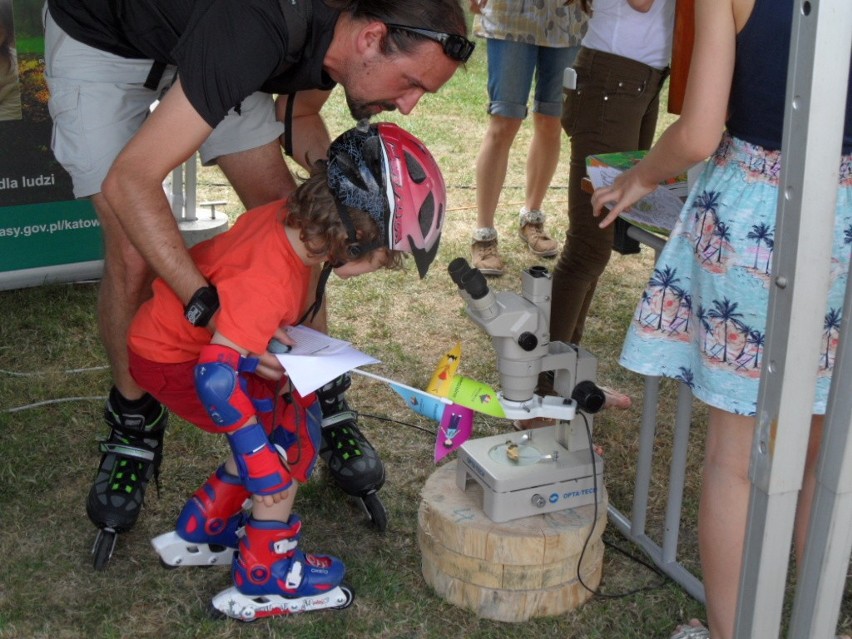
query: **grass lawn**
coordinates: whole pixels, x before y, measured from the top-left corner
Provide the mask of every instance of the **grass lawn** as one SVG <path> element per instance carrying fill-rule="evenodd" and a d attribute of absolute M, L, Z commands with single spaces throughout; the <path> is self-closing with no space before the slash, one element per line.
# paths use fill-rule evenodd
<path fill-rule="evenodd" d="M 704 615 L 702 607 L 677 586 L 616 549 L 639 553 L 609 526 L 602 593 L 571 613 L 514 624 L 483 620 L 438 598 L 422 579 L 416 532 L 421 487 L 435 469 L 432 458 L 434 424 L 409 412 L 398 397 L 382 384 L 358 376 L 348 397 L 361 416 L 362 429 L 384 457 L 388 478 L 381 494 L 390 516 L 389 529 L 381 535 L 366 525 L 361 511 L 327 480 L 322 464 L 315 478 L 300 490 L 296 508 L 305 521 L 302 547 L 343 557 L 357 598 L 351 608 L 247 624 L 209 619 L 205 610 L 212 595 L 231 584 L 224 569 L 164 570 L 148 541 L 171 528 L 186 499 L 227 454 L 227 444 L 174 417 L 167 434 L 159 491 L 152 484 L 142 516 L 133 531 L 121 536 L 109 569 L 95 573 L 89 551 L 96 531 L 85 515 L 84 500 L 98 462 L 97 439 L 105 434 L 101 415 L 110 380 L 97 334 L 95 311 L 96 285 L 85 283 L 0 292 L 0 557 L 0 638 L 196 638 L 255 637 L 522 638 L 665 638 L 680 621 Z M 485 51 L 480 46 L 469 64 L 438 94 L 425 97 L 410 117 L 389 116 L 423 139 L 438 159 L 448 183 L 448 215 L 441 251 L 427 279 L 419 281 L 414 268 L 344 281 L 331 279 L 329 293 L 331 333 L 382 360 L 370 370 L 423 389 L 443 352 L 458 340 L 462 342 L 461 374 L 498 386 L 494 352 L 489 339 L 470 322 L 445 268 L 455 256 L 469 256 L 469 237 L 476 221 L 474 165 L 486 124 Z M 652 264 L 653 254 L 646 248 L 640 255 L 615 256 L 600 283 L 587 325 L 585 347 L 599 358 L 599 380 L 633 395 L 632 410 L 604 412 L 595 418 L 595 442 L 604 448 L 606 486 L 611 503 L 629 515 L 632 500 L 642 400 L 642 380 L 616 365 L 622 338 Z M 539 263 L 516 239 L 517 210 L 523 202 L 524 167 L 531 128 L 527 122 L 515 142 L 497 219 L 508 275 L 490 282 L 495 290 L 519 290 L 521 270 Z M 659 542 L 662 538 L 676 386 L 663 382 L 647 532 Z M 699 575 L 695 526 L 705 414 L 697 407 L 689 449 L 689 468 L 681 523 L 682 559 L 689 570 Z M 550 232 L 561 238 L 566 226 L 568 142 L 545 204 Z M 229 216 L 242 212 L 237 198 L 217 169 L 204 168 L 199 174 L 199 200 L 226 200 Z M 325 110 L 333 136 L 352 125 L 339 94 L 335 94 Z M 491 435 L 511 429 L 507 421 L 478 415 L 475 435 Z M 849 601 L 844 601 L 842 623 L 851 628 Z M 16 407 L 63 399 L 21 410 Z"/>

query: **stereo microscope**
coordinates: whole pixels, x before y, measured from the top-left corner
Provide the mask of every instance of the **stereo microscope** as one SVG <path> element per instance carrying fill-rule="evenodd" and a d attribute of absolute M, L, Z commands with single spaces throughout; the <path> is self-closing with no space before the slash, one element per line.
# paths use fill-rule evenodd
<path fill-rule="evenodd" d="M 591 439 L 592 415 L 604 406 L 604 392 L 595 384 L 597 363 L 594 356 L 578 346 L 549 339 L 552 276 L 544 266 L 533 266 L 522 273 L 522 294 L 491 291 L 483 274 L 460 257 L 451 262 L 448 270 L 466 304 L 466 310 L 471 319 L 490 336 L 496 353 L 500 385 L 498 396 L 507 418 L 521 421 L 538 417 L 556 420 L 552 426 L 469 440 L 458 449 L 456 484 L 463 492 L 471 479 L 483 488 L 483 511 L 492 521 L 499 522 L 591 504 L 602 494 L 603 461 L 594 451 Z M 553 388 L 556 395 L 541 396 L 535 393 L 540 373 L 553 371 Z"/>

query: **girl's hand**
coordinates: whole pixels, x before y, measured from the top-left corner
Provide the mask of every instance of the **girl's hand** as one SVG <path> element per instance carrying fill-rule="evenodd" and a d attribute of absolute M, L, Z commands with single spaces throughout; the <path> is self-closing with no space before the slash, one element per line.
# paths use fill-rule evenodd
<path fill-rule="evenodd" d="M 604 228 L 611 224 L 621 213 L 656 188 L 657 184 L 647 185 L 642 183 L 635 169 L 631 169 L 619 175 L 610 186 L 600 188 L 595 190 L 591 198 L 594 216 L 598 217 L 603 213 L 605 208 L 610 209 L 598 226 Z"/>

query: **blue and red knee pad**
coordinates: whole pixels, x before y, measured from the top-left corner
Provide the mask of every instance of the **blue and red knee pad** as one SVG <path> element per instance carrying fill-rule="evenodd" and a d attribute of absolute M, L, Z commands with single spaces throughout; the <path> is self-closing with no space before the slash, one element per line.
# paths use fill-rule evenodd
<path fill-rule="evenodd" d="M 320 443 L 321 413 L 315 394 L 303 398 L 295 392 L 275 401 L 276 390 L 271 383 L 252 383 L 250 398 L 247 374 L 253 373 L 257 366 L 257 359 L 243 357 L 235 350 L 227 346 L 211 344 L 202 349 L 195 370 L 195 385 L 199 398 L 213 421 L 228 438 L 242 480 L 247 490 L 254 494 L 265 495 L 274 494 L 289 488 L 294 478 L 301 483 L 306 482 L 315 465 Z M 261 423 L 247 424 L 259 412 Z M 252 375 L 252 381 L 260 380 Z"/>

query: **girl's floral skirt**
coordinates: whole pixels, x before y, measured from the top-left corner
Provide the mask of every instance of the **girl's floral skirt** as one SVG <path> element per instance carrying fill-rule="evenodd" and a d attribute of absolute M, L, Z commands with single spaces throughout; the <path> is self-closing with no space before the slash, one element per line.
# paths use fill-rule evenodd
<path fill-rule="evenodd" d="M 770 151 L 726 135 L 690 194 L 635 311 L 621 355 L 621 365 L 642 374 L 675 378 L 688 384 L 697 398 L 712 406 L 737 414 L 754 415 L 766 339 L 766 322 L 775 233 L 775 226 L 781 156 L 779 151 Z M 825 309 L 820 353 L 812 364 L 819 373 L 813 413 L 824 413 L 837 346 L 852 240 L 852 154 L 841 157 L 828 305 Z"/>

